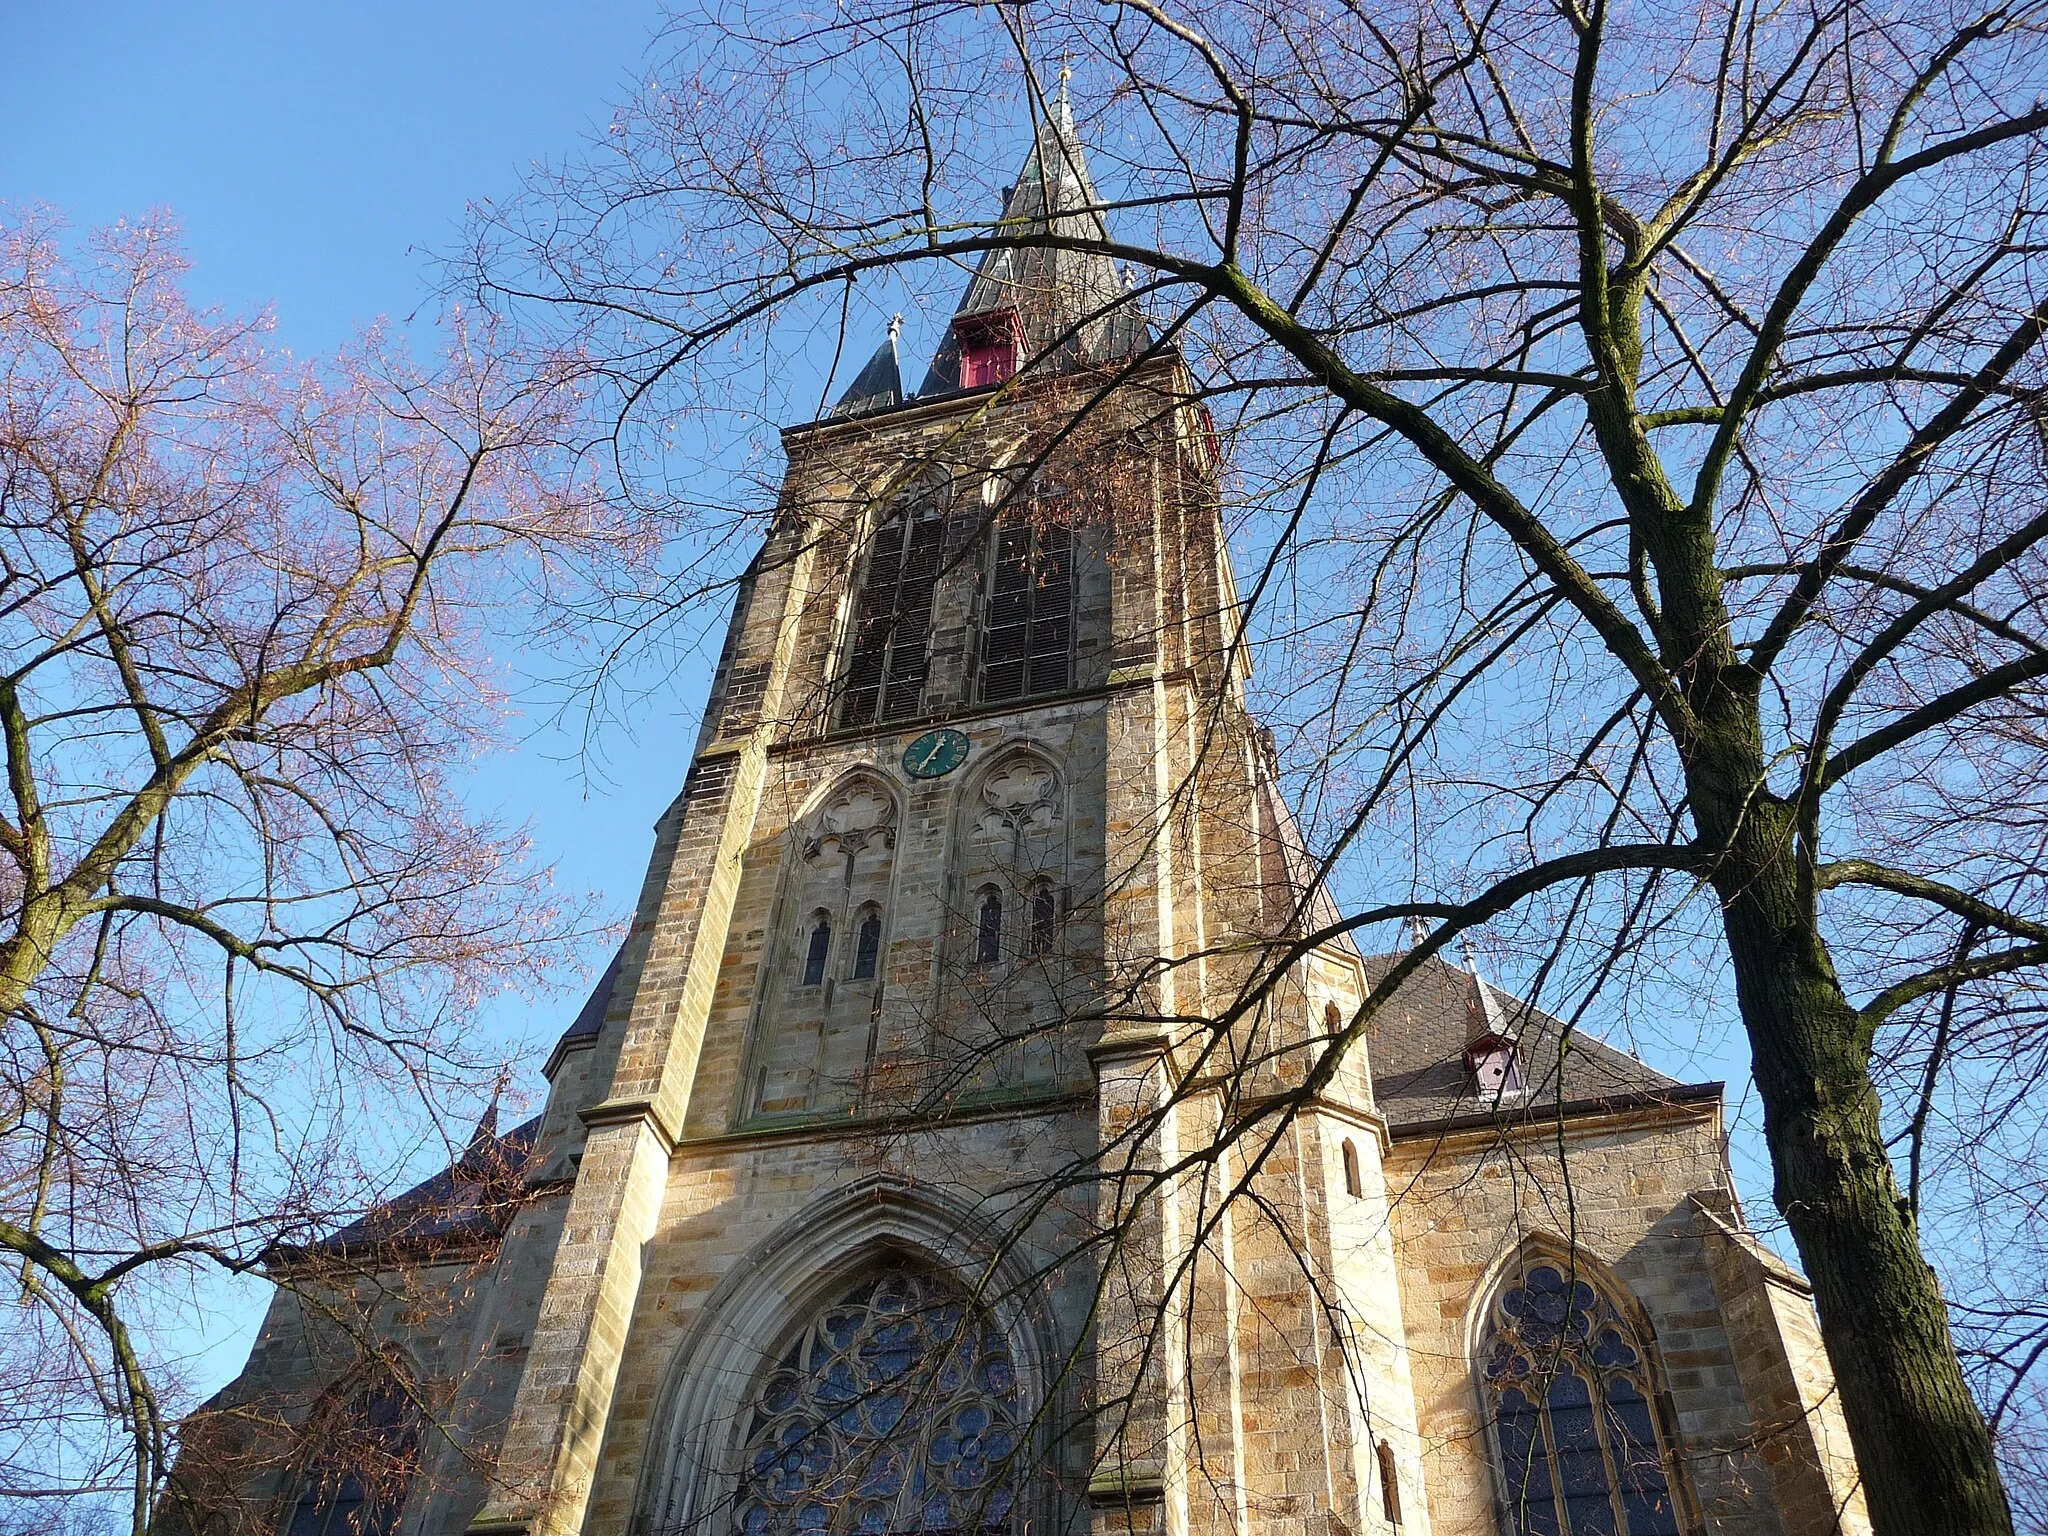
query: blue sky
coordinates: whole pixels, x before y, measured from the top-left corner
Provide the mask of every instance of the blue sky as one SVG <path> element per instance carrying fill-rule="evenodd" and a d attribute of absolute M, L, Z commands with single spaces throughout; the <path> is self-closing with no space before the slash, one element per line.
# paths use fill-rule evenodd
<path fill-rule="evenodd" d="M 402 320 L 426 297 L 434 254 L 452 245 L 469 201 L 509 193 L 529 166 L 571 152 L 604 122 L 609 104 L 626 93 L 661 15 L 655 0 L 587 0 L 551 7 L 532 0 L 361 0 L 315 7 L 274 3 L 0 3 L 8 46 L 0 66 L 0 201 L 51 204 L 82 228 L 167 207 L 184 229 L 195 297 L 232 310 L 271 309 L 282 344 L 305 356 L 328 352 L 378 317 Z M 622 916 L 638 892 L 653 821 L 679 787 L 709 671 L 702 657 L 644 694 L 631 727 L 602 738 L 596 762 L 581 754 L 579 741 L 528 718 L 513 751 L 477 766 L 470 792 L 480 803 L 530 827 L 538 851 L 568 892 L 595 892 L 604 910 Z M 254 1288 L 221 1296 L 192 1369 L 203 1392 L 234 1374 L 261 1312 Z M 508 1000 L 478 1024 L 502 1036 L 545 1037 L 575 1010 L 574 996 L 528 1008 Z M 1752 1162 L 1747 1193 L 1765 1193 Z"/>
<path fill-rule="evenodd" d="M 306 357 L 331 351 L 375 319 L 403 320 L 427 295 L 435 254 L 453 244 L 469 200 L 509 193 L 527 167 L 575 149 L 624 93 L 662 15 L 653 0 L 580 0 L 574 7 L 523 0 L 360 0 L 325 6 L 250 3 L 25 5 L 0 4 L 9 43 L 0 94 L 0 200 L 52 205 L 80 229 L 166 207 L 183 228 L 196 298 L 235 311 L 272 310 L 281 344 Z M 706 675 L 700 667 L 676 676 L 646 704 L 631 734 L 606 739 L 600 764 L 579 759 L 578 742 L 529 720 L 517 751 L 479 766 L 474 794 L 531 830 L 567 889 L 599 891 L 622 913 L 637 894 L 653 821 L 676 790 Z"/>
<path fill-rule="evenodd" d="M 0 202 L 49 204 L 81 229 L 167 207 L 183 228 L 195 298 L 235 311 L 272 310 L 281 344 L 306 357 L 331 351 L 376 318 L 404 319 L 426 296 L 434 253 L 451 245 L 470 199 L 507 194 L 527 167 L 575 149 L 625 91 L 662 15 L 653 0 L 580 0 L 572 6 L 525 0 L 359 0 L 320 6 L 273 3 L 0 3 Z M 606 738 L 598 765 L 579 757 L 577 741 L 525 720 L 515 750 L 478 766 L 470 793 L 481 803 L 530 828 L 539 853 L 569 892 L 595 891 L 606 911 L 623 915 L 637 894 L 655 818 L 679 787 L 708 670 L 685 668 L 647 698 L 631 731 Z M 190 1367 L 201 1392 L 234 1374 L 262 1312 L 260 1288 L 222 1293 Z M 505 1037 L 548 1034 L 575 1011 L 576 997 L 525 1007 L 510 999 L 479 1024 Z"/>

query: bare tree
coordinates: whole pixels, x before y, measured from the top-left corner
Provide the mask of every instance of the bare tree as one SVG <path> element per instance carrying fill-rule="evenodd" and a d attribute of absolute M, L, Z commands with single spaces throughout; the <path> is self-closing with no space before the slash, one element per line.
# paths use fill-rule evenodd
<path fill-rule="evenodd" d="M 640 474 L 678 411 L 737 444 L 768 415 L 819 413 L 776 388 L 788 361 L 832 366 L 903 292 L 945 296 L 982 252 L 1030 243 L 1124 262 L 1161 346 L 1184 351 L 1232 443 L 1238 535 L 1259 558 L 1247 627 L 1265 655 L 1264 691 L 1331 866 L 1407 895 L 1346 919 L 1347 927 L 1417 915 L 1436 925 L 1410 965 L 1481 925 L 1525 944 L 1547 995 L 1670 983 L 1676 958 L 1739 1000 L 1783 1213 L 1808 1273 L 1881 1532 L 1995 1532 L 2011 1526 L 1987 1420 L 1967 1378 L 1922 1238 L 1969 1240 L 1926 1214 L 1958 1167 L 2025 1168 L 1982 1136 L 1984 1087 L 2039 1052 L 2028 995 L 2048 954 L 2041 753 L 2044 276 L 2038 190 L 2048 138 L 2041 7 L 1705 6 L 1305 6 L 1282 0 L 1000 7 L 854 0 L 815 17 L 734 4 L 679 18 L 665 66 L 586 160 L 482 222 L 476 254 L 481 290 L 615 360 L 622 464 Z M 1106 217 L 1022 230 L 989 218 L 1025 123 L 1065 109 L 1065 64 Z M 2004 1296 L 1970 1346 L 1995 1409 L 2023 1400 L 2038 1351 L 2004 1325 L 2039 1313 L 2039 1293 Z M 1371 1004 L 1328 1046 L 1326 1075 L 1370 1028 Z"/>
<path fill-rule="evenodd" d="M 53 220 L 31 214 L 0 232 L 0 727 L 7 770 L 0 843 L 0 1237 L 19 1291 L 0 1346 L 0 1491 L 61 1525 L 114 1499 L 138 1531 L 147 1523 L 185 1394 L 174 1351 L 206 1272 L 249 1272 L 383 1193 L 362 1169 L 389 1165 L 478 1103 L 503 1065 L 459 1028 L 482 997 L 569 954 L 582 919 L 553 900 L 518 834 L 465 808 L 450 774 L 501 728 L 489 646 L 506 613 L 523 619 L 537 584 L 568 581 L 584 559 L 631 563 L 643 539 L 628 534 L 564 449 L 580 407 L 572 359 L 511 354 L 488 327 L 451 315 L 447 357 L 426 369 L 375 335 L 330 365 L 307 367 L 264 347 L 265 324 L 195 311 L 181 294 L 182 261 L 165 225 L 116 225 L 66 255 Z"/>

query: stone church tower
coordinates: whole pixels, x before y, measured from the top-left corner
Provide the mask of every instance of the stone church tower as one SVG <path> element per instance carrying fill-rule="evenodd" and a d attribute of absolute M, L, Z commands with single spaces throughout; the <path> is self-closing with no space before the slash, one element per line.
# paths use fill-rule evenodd
<path fill-rule="evenodd" d="M 892 334 L 830 417 L 786 430 L 787 478 L 770 534 L 743 586 L 682 792 L 662 819 L 632 931 L 548 1062 L 545 1112 L 324 1244 L 277 1260 L 282 1285 L 244 1376 L 218 1398 L 178 1477 L 194 1519 L 311 1536 L 616 1533 L 721 1536 L 1283 1536 L 1796 1533 L 1867 1529 L 1803 1283 L 1745 1232 L 1723 1150 L 1719 1085 L 1683 1085 L 1591 1040 L 1439 959 L 1415 967 L 1332 1071 L 1324 1051 L 1401 956 L 1364 957 L 1337 936 L 1243 696 L 1247 660 L 1219 513 L 1215 440 L 1178 354 L 1156 344 L 1106 261 L 1033 248 L 985 258 L 920 389 L 905 392 Z M 1070 121 L 1042 129 L 1004 211 L 1023 228 L 1099 229 Z M 209 1448 L 289 1441 L 292 1451 L 208 1477 Z M 383 1456 L 381 1478 L 349 1462 L 344 1429 Z"/>

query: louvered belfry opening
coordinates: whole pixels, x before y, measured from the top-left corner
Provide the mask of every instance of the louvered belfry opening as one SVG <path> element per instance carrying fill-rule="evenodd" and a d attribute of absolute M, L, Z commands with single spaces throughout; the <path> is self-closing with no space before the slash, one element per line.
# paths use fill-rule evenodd
<path fill-rule="evenodd" d="M 1072 523 L 1063 515 L 1044 518 L 1045 500 L 1039 501 L 1039 517 L 1019 516 L 998 525 L 982 654 L 981 698 L 987 703 L 1064 692 L 1071 684 L 1074 620 Z"/>
<path fill-rule="evenodd" d="M 899 505 L 885 516 L 873 539 L 853 624 L 851 652 L 844 680 L 839 724 L 854 727 L 907 718 L 918 713 L 928 670 L 928 642 L 934 590 L 942 559 L 947 521 L 943 497 L 930 493 L 907 506 Z"/>

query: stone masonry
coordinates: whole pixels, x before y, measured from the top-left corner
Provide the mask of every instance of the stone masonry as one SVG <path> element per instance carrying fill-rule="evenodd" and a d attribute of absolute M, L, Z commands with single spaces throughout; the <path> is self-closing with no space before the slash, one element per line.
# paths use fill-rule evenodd
<path fill-rule="evenodd" d="M 1373 990 L 1398 959 L 1311 938 L 1334 917 L 1279 794 L 1270 750 L 1249 713 L 1212 436 L 1183 362 L 1153 342 L 1111 273 L 1051 250 L 990 253 L 925 393 L 906 397 L 891 338 L 833 416 L 787 430 L 784 492 L 738 601 L 697 742 L 619 954 L 547 1064 L 551 1093 L 538 1120 L 472 1150 L 517 1170 L 518 1198 L 490 1205 L 467 1164 L 445 1175 L 431 1234 L 378 1248 L 375 1221 L 293 1260 L 244 1375 L 214 1406 L 275 1402 L 277 1423 L 305 1422 L 367 1347 L 432 1405 L 410 1494 L 378 1529 L 413 1536 L 836 1532 L 851 1515 L 784 1527 L 765 1475 L 743 1458 L 816 1321 L 898 1268 L 944 1276 L 1007 1351 L 987 1412 L 1009 1416 L 999 1472 L 969 1470 L 964 1428 L 922 1445 L 919 1477 L 951 1455 L 953 1513 L 844 1529 L 1243 1536 L 1471 1536 L 1547 1529 L 1517 1508 L 1494 1360 L 1504 1296 L 1550 1265 L 1624 1338 L 1649 1463 L 1630 1471 L 1620 1417 L 1602 1422 L 1616 1501 L 1634 1476 L 1676 1531 L 1775 1536 L 1868 1529 L 1804 1284 L 1744 1229 L 1723 1148 L 1718 1085 L 1682 1085 L 1543 1016 L 1466 970 L 1427 961 L 1388 1000 Z M 1001 550 L 1067 607 L 1026 634 L 1058 683 L 993 698 Z M 1069 123 L 1042 130 L 1007 212 L 1032 228 L 1097 218 Z M 931 515 L 930 566 L 876 650 L 861 652 L 883 547 Z M 241 1485 L 255 1527 L 312 1529 L 318 1493 L 302 1452 Z M 865 654 L 909 703 L 859 720 L 846 686 Z M 1310 1087 L 1328 1037 L 1376 1001 L 1367 1045 Z M 958 387 L 992 334 L 1018 347 L 992 383 Z M 1485 1049 L 1513 1056 L 1513 1090 L 1486 1097 L 1473 1074 Z M 902 1493 L 872 1478 L 859 1495 L 879 1510 Z M 919 777 L 946 744 L 958 733 L 959 762 Z M 786 1478 L 825 1477 L 793 1450 Z"/>

